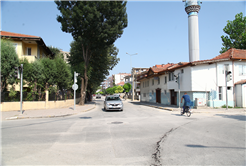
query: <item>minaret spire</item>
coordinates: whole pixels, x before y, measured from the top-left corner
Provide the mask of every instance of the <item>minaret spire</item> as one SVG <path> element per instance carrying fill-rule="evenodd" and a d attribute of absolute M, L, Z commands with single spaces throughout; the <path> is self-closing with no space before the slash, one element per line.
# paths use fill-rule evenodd
<path fill-rule="evenodd" d="M 183 0 L 184 3 L 185 1 L 185 10 L 188 15 L 188 27 L 189 45 L 189 61 L 191 62 L 200 60 L 199 49 L 199 36 L 198 19 L 198 13 L 201 7 L 201 2 L 198 0 Z"/>

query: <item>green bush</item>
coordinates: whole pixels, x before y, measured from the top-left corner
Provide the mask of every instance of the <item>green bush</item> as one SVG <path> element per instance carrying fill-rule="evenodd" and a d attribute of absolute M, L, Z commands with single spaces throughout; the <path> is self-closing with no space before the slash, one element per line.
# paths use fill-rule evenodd
<path fill-rule="evenodd" d="M 226 108 L 226 105 L 222 105 L 224 106 L 221 106 L 221 108 Z M 232 108 L 234 107 L 228 106 L 228 108 Z"/>

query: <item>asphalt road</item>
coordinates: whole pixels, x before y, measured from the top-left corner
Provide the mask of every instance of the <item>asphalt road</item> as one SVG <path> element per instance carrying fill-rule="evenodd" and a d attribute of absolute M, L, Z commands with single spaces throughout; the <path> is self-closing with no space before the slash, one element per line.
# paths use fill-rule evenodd
<path fill-rule="evenodd" d="M 115 111 L 107 112 L 103 111 L 103 99 L 97 99 L 97 104 L 95 109 L 81 114 L 62 118 L 25 119 L 2 122 L 2 165 L 246 165 L 245 159 L 246 155 L 245 138 L 245 124 L 246 118 L 244 113 L 228 114 L 213 114 L 209 113 L 203 114 L 192 114 L 191 117 L 182 116 L 177 112 L 168 111 L 131 103 L 132 102 L 124 101 L 124 112 Z"/>

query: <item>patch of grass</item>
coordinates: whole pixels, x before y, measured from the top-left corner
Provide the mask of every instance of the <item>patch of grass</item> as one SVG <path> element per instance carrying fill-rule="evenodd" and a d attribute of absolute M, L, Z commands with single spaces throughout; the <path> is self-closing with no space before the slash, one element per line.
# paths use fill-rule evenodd
<path fill-rule="evenodd" d="M 226 108 L 226 105 L 222 105 L 224 106 L 221 106 L 221 108 Z M 232 108 L 234 107 L 228 106 L 228 108 Z"/>

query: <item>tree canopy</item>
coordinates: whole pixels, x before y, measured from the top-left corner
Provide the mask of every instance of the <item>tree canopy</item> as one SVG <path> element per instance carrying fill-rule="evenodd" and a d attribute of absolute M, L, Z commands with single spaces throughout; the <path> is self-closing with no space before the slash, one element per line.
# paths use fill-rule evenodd
<path fill-rule="evenodd" d="M 1 92 L 5 91 L 7 87 L 8 84 L 13 85 L 16 81 L 16 79 L 14 78 L 15 72 L 14 74 L 15 68 L 19 66 L 19 60 L 14 47 L 12 43 L 10 41 L 1 39 Z"/>
<path fill-rule="evenodd" d="M 129 92 L 131 89 L 132 85 L 129 83 L 125 83 L 123 86 L 125 92 Z"/>
<path fill-rule="evenodd" d="M 126 1 L 55 1 L 58 9 L 62 13 L 57 17 L 57 21 L 61 23 L 62 27 L 61 28 L 63 32 L 71 33 L 75 41 L 79 42 L 81 48 L 80 53 L 81 58 L 77 59 L 77 63 L 81 65 L 80 68 L 84 67 L 83 75 L 81 75 L 81 95 L 80 104 L 84 105 L 85 93 L 88 83 L 88 73 L 93 72 L 91 66 L 89 65 L 92 60 L 98 56 L 106 56 L 109 54 L 100 54 L 100 52 L 106 51 L 123 33 L 123 29 L 127 27 Z"/>
<path fill-rule="evenodd" d="M 95 92 L 100 85 L 102 81 L 106 78 L 107 75 L 109 75 L 109 70 L 112 70 L 114 66 L 118 63 L 119 59 L 118 57 L 117 59 L 118 49 L 113 45 L 112 45 L 105 49 L 97 49 L 99 50 L 93 52 L 93 58 L 92 58 L 88 67 L 87 73 L 88 77 L 88 85 L 87 90 L 91 93 L 95 93 Z M 84 73 L 84 60 L 82 56 L 81 55 L 82 48 L 79 46 L 81 45 L 80 41 L 73 41 L 71 44 L 70 56 L 68 60 L 70 65 L 71 65 L 72 70 L 77 72 L 78 73 Z M 81 79 L 79 77 L 78 79 L 78 84 L 81 85 L 80 83 Z"/>
<path fill-rule="evenodd" d="M 228 20 L 226 25 L 223 30 L 227 35 L 226 36 L 222 35 L 221 38 L 223 42 L 222 44 L 223 46 L 221 49 L 220 53 L 226 52 L 228 49 L 233 48 L 242 49 L 246 49 L 246 17 L 243 17 L 243 13 L 242 12 L 238 14 L 236 14 L 235 19 L 236 20 L 230 21 Z"/>

